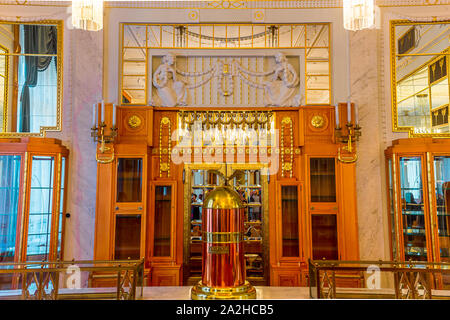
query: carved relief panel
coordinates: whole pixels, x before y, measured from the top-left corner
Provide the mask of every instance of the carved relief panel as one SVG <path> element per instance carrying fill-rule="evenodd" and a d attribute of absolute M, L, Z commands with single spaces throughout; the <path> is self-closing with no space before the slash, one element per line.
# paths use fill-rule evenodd
<path fill-rule="evenodd" d="M 281 52 L 274 52 L 270 55 L 244 55 L 241 50 L 238 55 L 194 55 L 189 52 L 177 56 L 173 54 L 153 49 L 151 76 L 152 78 L 151 105 L 171 107 L 180 106 L 248 106 L 297 107 L 303 103 L 304 74 L 302 68 L 303 54 L 291 54 L 287 56 Z"/>

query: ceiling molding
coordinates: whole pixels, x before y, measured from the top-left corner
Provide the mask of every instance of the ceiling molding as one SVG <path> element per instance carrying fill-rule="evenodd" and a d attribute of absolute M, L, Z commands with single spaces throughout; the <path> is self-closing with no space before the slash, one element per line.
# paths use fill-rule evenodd
<path fill-rule="evenodd" d="M 192 1 L 121 1 L 105 1 L 105 8 L 130 8 L 153 9 L 252 9 L 301 9 L 324 8 L 342 8 L 342 0 L 280 0 L 276 1 L 272 0 L 214 0 Z M 427 6 L 450 5 L 450 0 L 376 0 L 376 4 L 381 7 L 404 7 Z M 35 0 L 0 0 L 0 5 L 31 6 L 42 6 L 65 7 L 69 6 L 71 1 Z"/>

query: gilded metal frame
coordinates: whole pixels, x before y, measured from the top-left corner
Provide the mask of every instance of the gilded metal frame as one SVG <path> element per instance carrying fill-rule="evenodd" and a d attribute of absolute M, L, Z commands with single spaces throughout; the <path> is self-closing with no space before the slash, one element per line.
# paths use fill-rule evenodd
<path fill-rule="evenodd" d="M 0 20 L 0 24 L 27 25 L 55 25 L 57 29 L 57 55 L 50 55 L 57 57 L 57 90 L 56 113 L 56 126 L 47 127 L 41 126 L 39 132 L 0 132 L 0 138 L 7 138 L 31 136 L 38 137 L 45 137 L 47 132 L 52 131 L 62 131 L 62 113 L 63 91 L 63 52 L 64 24 L 63 20 L 45 20 L 30 22 L 16 22 Z M 4 55 L 8 58 L 14 56 L 24 56 L 28 54 L 14 53 L 8 53 L 4 54 L 0 53 L 0 55 Z M 8 95 L 8 87 L 6 87 L 6 98 Z M 7 113 L 7 107 L 3 108 Z M 38 54 L 33 56 L 39 56 Z M 49 54 L 44 56 L 50 56 Z"/>
<path fill-rule="evenodd" d="M 409 76 L 413 74 L 425 66 L 431 64 L 437 59 L 444 55 L 450 56 L 450 52 L 449 48 L 441 52 L 423 53 L 413 54 L 409 53 L 401 54 L 396 54 L 396 43 L 397 39 L 395 35 L 395 27 L 405 25 L 419 25 L 442 24 L 450 24 L 450 20 L 435 22 L 414 22 L 407 20 L 390 20 L 390 43 L 391 65 L 391 100 L 392 122 L 392 128 L 393 132 L 408 132 L 409 137 L 433 137 L 450 138 L 450 132 L 444 133 L 419 133 L 414 131 L 415 127 L 402 127 L 398 125 L 397 94 L 397 84 Z M 396 72 L 396 58 L 401 56 L 435 56 L 428 61 L 417 68 L 401 79 L 397 81 Z M 448 75 L 450 72 L 449 63 L 447 63 L 447 79 L 449 79 Z M 430 82 L 425 90 L 430 90 L 431 86 Z M 430 111 L 431 109 L 431 100 L 430 102 Z M 449 91 L 450 89 L 450 81 L 449 83 Z M 429 95 L 429 99 L 431 99 L 431 95 Z"/>
<path fill-rule="evenodd" d="M 441 276 L 450 274 L 450 264 L 439 262 L 409 261 L 405 262 L 393 261 L 344 261 L 332 260 L 322 261 L 309 259 L 308 261 L 310 280 L 309 288 L 310 292 L 310 297 L 318 299 L 323 298 L 333 299 L 351 295 L 353 294 L 342 291 L 337 293 L 338 284 L 336 282 L 340 272 L 345 273 L 351 272 L 360 273 L 363 279 L 366 272 L 373 266 L 378 266 L 378 272 L 385 272 L 392 273 L 394 277 L 394 287 L 391 293 L 373 293 L 376 295 L 387 295 L 391 298 L 400 299 L 432 299 L 434 294 L 440 298 L 449 299 L 448 296 L 444 296 L 433 290 L 436 285 L 435 281 Z"/>
<path fill-rule="evenodd" d="M 269 165 L 262 163 L 234 163 L 230 164 L 224 163 L 190 163 L 184 165 L 185 178 L 184 187 L 184 203 L 183 226 L 183 265 L 189 265 L 189 238 L 191 224 L 190 223 L 190 198 L 192 187 L 192 170 L 217 170 L 225 174 L 225 169 L 229 168 L 232 170 L 265 170 Z M 269 253 L 269 194 L 268 175 L 261 175 L 261 185 L 263 200 L 263 202 L 261 206 L 263 210 L 263 222 L 262 226 L 263 234 L 263 243 L 262 241 L 264 264 L 264 280 L 270 284 L 269 263 L 270 258 Z M 184 271 L 183 280 L 187 279 L 187 273 Z"/>
<path fill-rule="evenodd" d="M 7 289 L 5 292 L 8 296 L 12 296 L 16 299 L 29 300 L 85 299 L 114 298 L 118 300 L 134 300 L 143 296 L 144 278 L 144 259 L 139 260 L 85 260 L 73 261 L 49 260 L 40 262 L 34 261 L 15 263 L 6 262 L 0 263 L 0 275 L 12 275 L 13 279 L 22 284 L 17 293 L 9 294 Z M 78 266 L 80 272 L 89 272 L 89 284 L 95 277 L 96 273 L 105 273 L 116 282 L 115 291 L 111 291 L 109 287 L 102 290 L 96 290 L 94 293 L 84 292 L 83 288 L 73 290 L 73 293 L 66 290 L 60 284 L 60 275 L 67 274 L 68 268 L 73 265 Z M 28 290 L 33 283 L 37 287 L 33 294 Z"/>
<path fill-rule="evenodd" d="M 5 60 L 5 74 L 0 74 L 0 77 L 4 77 L 4 89 L 3 96 L 4 94 L 3 113 L 3 123 L 2 128 L 0 131 L 0 133 L 5 132 L 7 127 L 7 116 L 8 96 L 9 76 L 9 65 L 7 57 Z M 5 47 L 0 44 L 0 50 L 7 54 L 9 53 L 9 50 Z"/>
<path fill-rule="evenodd" d="M 320 23 L 279 23 L 275 24 L 277 27 L 290 27 L 290 46 L 279 46 L 280 34 L 278 31 L 278 37 L 277 46 L 267 46 L 267 36 L 268 28 L 274 24 L 264 23 L 213 23 L 181 24 L 147 23 L 130 23 L 122 22 L 119 28 L 120 55 L 119 60 L 119 80 L 118 100 L 123 105 L 147 105 L 152 91 L 152 85 L 149 81 L 149 49 L 164 49 L 171 50 L 175 49 L 196 50 L 214 49 L 225 50 L 246 50 L 250 49 L 254 50 L 275 49 L 297 49 L 304 50 L 304 86 L 305 104 L 308 105 L 308 91 L 328 91 L 328 104 L 331 103 L 333 93 L 332 88 L 332 76 L 331 72 L 332 68 L 331 33 L 331 23 L 324 22 Z M 140 89 L 124 88 L 124 49 L 140 49 L 145 50 L 145 74 L 135 75 L 127 75 L 125 76 L 145 77 L 144 89 Z M 189 32 L 189 27 L 198 27 L 199 33 L 199 47 L 190 47 L 186 37 L 185 45 L 179 47 L 175 38 L 175 30 L 173 33 L 172 46 L 163 46 L 163 27 L 172 27 L 174 31 L 178 26 L 184 26 Z M 308 74 L 307 63 L 315 60 L 307 58 L 308 52 L 312 49 L 327 49 L 328 58 L 322 62 L 328 62 L 328 73 L 324 74 Z M 146 32 L 145 47 L 124 46 L 125 26 L 146 26 Z M 322 26 L 327 28 L 328 46 L 315 46 L 315 42 L 308 45 L 307 37 L 308 29 L 312 26 Z M 132 90 L 145 91 L 145 103 L 122 103 L 122 94 L 123 90 Z M 264 46 L 253 47 L 253 26 L 265 27 Z M 308 77 L 328 77 L 328 88 L 312 88 L 308 89 Z M 214 45 L 215 38 L 214 35 L 214 27 L 225 27 L 225 35 L 226 41 L 224 47 L 218 47 Z M 252 37 L 251 46 L 241 46 L 241 26 L 252 27 Z M 238 27 L 239 38 L 237 47 L 228 47 L 228 27 Z M 202 27 L 212 27 L 212 46 L 202 46 L 201 41 L 202 37 L 201 33 Z M 303 27 L 295 42 L 293 38 L 294 27 Z M 159 27 L 159 42 L 153 32 L 149 33 L 152 27 Z M 159 46 L 152 47 L 149 38 L 151 34 Z M 321 35 L 321 31 L 317 33 L 316 42 Z M 304 43 L 298 42 L 303 37 Z M 314 101 L 312 104 L 317 105 Z"/>

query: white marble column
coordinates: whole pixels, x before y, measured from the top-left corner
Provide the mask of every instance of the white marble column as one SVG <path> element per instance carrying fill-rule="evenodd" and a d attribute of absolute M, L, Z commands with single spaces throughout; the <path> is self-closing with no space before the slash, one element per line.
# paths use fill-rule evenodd
<path fill-rule="evenodd" d="M 96 145 L 90 136 L 90 129 L 92 125 L 92 104 L 102 99 L 103 49 L 103 31 L 93 32 L 78 30 L 66 30 L 65 40 L 70 42 L 65 48 L 65 62 L 63 125 L 63 131 L 52 136 L 63 139 L 63 144 L 70 149 L 68 183 L 67 212 L 70 213 L 70 218 L 66 218 L 64 256 L 65 260 L 93 259 L 94 247 L 95 224 L 96 188 L 96 168 L 95 151 Z"/>
<path fill-rule="evenodd" d="M 383 152 L 380 129 L 379 76 L 378 41 L 378 30 L 363 30 L 350 33 L 351 59 L 351 77 L 352 99 L 359 109 L 359 123 L 362 128 L 362 136 L 357 144 L 358 150 L 358 159 L 356 168 L 358 193 L 357 197 L 360 255 L 360 260 L 388 259 L 385 248 L 390 245 L 385 242 L 385 212 L 382 187 L 385 177 L 383 162 Z"/>

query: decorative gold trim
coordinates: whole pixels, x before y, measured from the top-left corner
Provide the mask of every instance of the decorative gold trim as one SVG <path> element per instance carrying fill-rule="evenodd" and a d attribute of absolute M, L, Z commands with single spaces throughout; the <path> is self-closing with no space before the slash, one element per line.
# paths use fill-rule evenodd
<path fill-rule="evenodd" d="M 434 58 L 422 65 L 414 71 L 401 79 L 402 80 L 397 81 L 396 70 L 396 59 L 398 55 L 396 52 L 396 44 L 395 27 L 405 25 L 427 25 L 450 24 L 450 20 L 435 22 L 414 22 L 407 20 L 390 20 L 390 39 L 391 69 L 391 106 L 392 128 L 393 132 L 408 132 L 409 137 L 450 137 L 450 133 L 422 133 L 414 132 L 414 127 L 401 127 L 398 125 L 397 94 L 397 83 L 401 81 L 411 74 L 429 64 L 439 58 L 438 56 Z M 450 54 L 447 48 L 440 55 Z M 449 72 L 449 67 L 447 63 L 447 75 Z M 414 55 L 412 54 L 407 54 L 403 56 Z M 430 55 L 434 55 L 429 53 L 428 53 Z"/>
<path fill-rule="evenodd" d="M 256 299 L 256 291 L 254 287 L 247 281 L 245 281 L 244 285 L 236 287 L 226 287 L 222 288 L 216 287 L 206 287 L 201 281 L 191 289 L 191 298 L 194 300 L 224 300 L 247 299 Z"/>
<path fill-rule="evenodd" d="M 191 1 L 184 6 L 177 4 L 175 0 L 173 5 L 169 3 L 162 5 L 158 5 L 156 1 L 146 1 L 150 4 L 146 5 L 140 4 L 139 1 L 122 1 L 118 2 L 110 1 L 105 1 L 104 8 L 115 9 L 127 8 L 140 9 L 148 9 L 177 10 L 196 9 L 219 10 L 257 10 L 268 9 L 272 10 L 285 9 L 309 10 L 314 9 L 330 9 L 343 8 L 339 1 L 321 1 L 313 0 L 291 1 L 254 0 L 243 0 L 240 2 L 248 2 L 250 6 L 236 6 L 222 7 L 206 6 L 207 1 Z M 412 7 L 435 6 L 444 6 L 448 4 L 443 1 L 434 0 L 431 4 L 429 0 L 413 3 L 404 1 L 380 0 L 376 2 L 379 7 Z M 19 3 L 3 3 L 0 5 L 13 6 L 20 5 L 26 7 L 69 7 L 71 4 L 49 4 L 48 1 L 33 1 L 23 0 L 25 4 Z M 223 0 L 211 0 L 210 2 L 220 2 Z M 285 2 L 277 6 L 276 2 Z M 228 2 L 240 1 L 238 0 L 232 0 Z"/>
<path fill-rule="evenodd" d="M 45 137 L 47 132 L 54 131 L 62 131 L 62 117 L 63 87 L 63 63 L 64 55 L 63 51 L 64 27 L 64 20 L 39 20 L 41 21 L 26 22 L 0 21 L 0 24 L 39 25 L 55 25 L 57 29 L 57 56 L 56 54 L 57 62 L 57 87 L 56 120 L 56 126 L 52 127 L 47 127 L 41 126 L 39 132 L 26 133 L 22 132 L 0 132 L 0 138 L 9 138 L 29 136 L 40 136 Z M 8 53 L 6 56 L 12 56 L 19 55 L 23 56 L 27 54 Z"/>
<path fill-rule="evenodd" d="M 120 31 L 119 40 L 122 53 L 119 60 L 119 77 L 118 84 L 121 88 L 118 92 L 119 100 L 123 102 L 121 94 L 125 89 L 123 85 L 124 71 L 124 49 L 138 49 L 145 50 L 145 65 L 149 66 L 149 57 L 148 50 L 153 49 L 175 49 L 198 50 L 211 49 L 228 50 L 257 49 L 255 50 L 268 49 L 289 49 L 304 50 L 305 84 L 303 91 L 305 95 L 305 104 L 315 104 L 315 101 L 308 102 L 307 96 L 309 91 L 313 92 L 322 91 L 328 91 L 330 100 L 333 95 L 331 81 L 332 83 L 331 70 L 331 24 L 326 22 L 310 23 L 277 23 L 276 26 L 281 27 L 290 27 L 290 33 L 294 32 L 294 27 L 298 26 L 303 27 L 304 33 L 304 42 L 296 46 L 296 42 L 281 46 L 278 40 L 277 46 L 268 46 L 266 40 L 264 46 L 258 47 L 253 47 L 253 26 L 265 27 L 265 33 L 268 33 L 268 27 L 275 25 L 268 23 L 238 23 L 238 39 L 236 47 L 224 46 L 215 46 L 214 41 L 218 39 L 214 34 L 214 27 L 225 26 L 225 34 L 224 41 L 228 44 L 227 26 L 237 26 L 229 23 L 193 23 L 175 24 L 153 23 L 121 23 L 120 25 Z M 328 62 L 328 73 L 319 76 L 328 76 L 329 80 L 328 88 L 317 89 L 308 87 L 307 63 L 315 60 L 307 60 L 308 50 L 312 48 L 317 49 L 327 49 L 328 53 L 328 58 L 322 62 Z M 148 33 L 149 27 L 159 27 L 160 33 L 160 41 L 156 46 L 152 46 L 150 42 L 146 41 L 145 46 L 124 46 L 124 28 L 132 26 L 146 26 L 147 34 L 146 40 L 151 36 Z M 172 45 L 163 46 L 162 41 L 163 27 L 174 29 L 181 26 L 186 27 L 187 31 L 191 27 L 198 27 L 200 32 L 199 36 L 199 45 L 196 47 L 187 45 L 179 45 L 175 43 L 175 32 L 173 32 L 173 38 Z M 322 26 L 328 30 L 328 46 L 316 46 L 316 41 L 312 44 L 307 44 L 306 37 L 307 28 L 311 26 Z M 241 44 L 241 26 L 252 27 L 252 42 L 250 47 Z M 145 103 L 122 103 L 122 105 L 144 105 L 148 103 L 149 97 L 152 93 L 152 84 L 148 82 L 149 76 L 146 67 L 146 78 L 145 89 L 139 89 L 145 91 L 146 97 Z M 204 36 L 201 34 L 202 26 L 212 27 L 213 31 L 212 36 Z M 207 46 L 201 44 L 201 40 L 208 37 L 213 41 L 212 44 Z M 240 83 L 241 89 L 238 94 L 242 105 L 242 88 L 243 84 L 241 78 Z M 226 92 L 225 101 L 231 96 L 235 99 L 233 92 Z M 213 95 L 212 90 L 212 82 L 209 83 L 210 97 L 210 101 Z M 247 102 L 250 101 L 250 92 L 256 93 L 256 91 L 248 90 L 247 95 Z M 250 68 L 249 61 L 247 58 L 247 67 Z M 193 94 L 197 96 L 197 88 Z M 211 66 L 211 57 L 208 58 Z M 202 89 L 202 102 L 204 93 Z M 268 36 L 264 34 L 265 39 Z"/>
<path fill-rule="evenodd" d="M 358 157 L 357 153 L 356 152 L 354 153 L 350 156 L 342 156 L 341 149 L 340 147 L 338 150 L 338 154 L 337 158 L 340 162 L 345 163 L 353 163 L 357 161 Z M 351 139 L 350 142 L 351 144 Z"/>
<path fill-rule="evenodd" d="M 292 178 L 293 172 L 293 164 L 294 150 L 293 145 L 294 141 L 293 136 L 293 125 L 291 117 L 284 117 L 281 122 L 281 167 L 282 171 L 281 172 L 283 178 L 285 175 L 285 171 L 289 172 L 289 177 Z M 288 146 L 285 146 L 285 131 L 287 126 L 288 128 L 290 141 Z M 289 155 L 289 159 L 287 163 L 285 163 L 285 155 Z"/>
<path fill-rule="evenodd" d="M 130 128 L 135 129 L 140 127 L 142 123 L 142 121 L 140 117 L 136 115 L 133 115 L 129 117 L 127 123 L 128 124 Z"/>
<path fill-rule="evenodd" d="M 3 112 L 3 126 L 1 131 L 0 129 L 0 132 L 6 132 L 7 128 L 8 120 L 7 122 L 8 116 L 7 110 L 8 106 L 8 97 L 9 77 L 9 61 L 8 56 L 5 56 L 5 73 L 4 75 L 0 75 L 0 77 L 4 77 L 4 90 L 3 97 L 4 95 Z M 3 50 L 5 54 L 9 53 L 9 49 L 5 47 L 0 44 L 0 50 Z"/>
<path fill-rule="evenodd" d="M 159 141 L 159 176 L 162 177 L 162 172 L 167 172 L 167 176 L 170 177 L 170 170 L 171 152 L 171 132 L 172 134 L 171 127 L 171 123 L 169 118 L 167 117 L 163 117 L 160 122 Z M 167 127 L 168 131 L 168 147 L 164 149 L 162 145 L 163 127 Z M 167 162 L 163 162 L 163 154 L 167 154 Z"/>
<path fill-rule="evenodd" d="M 322 128 L 324 126 L 325 122 L 323 116 L 319 115 L 314 115 L 311 120 L 311 125 L 315 128 Z"/>

